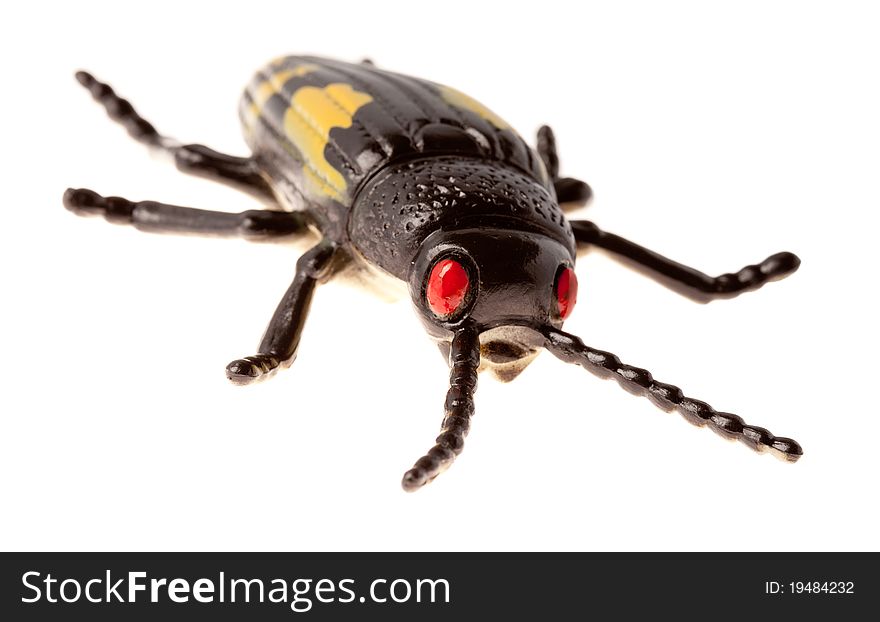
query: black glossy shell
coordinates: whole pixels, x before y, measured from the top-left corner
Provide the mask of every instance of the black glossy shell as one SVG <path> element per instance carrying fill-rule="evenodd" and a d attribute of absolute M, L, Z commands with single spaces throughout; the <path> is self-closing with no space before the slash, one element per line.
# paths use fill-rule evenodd
<path fill-rule="evenodd" d="M 290 56 L 275 60 L 256 74 L 243 95 L 240 110 L 247 140 L 274 188 L 292 209 L 309 209 L 317 203 L 325 207 L 315 214 L 324 233 L 341 232 L 356 193 L 365 180 L 391 163 L 433 156 L 455 155 L 501 163 L 539 183 L 555 199 L 554 191 L 540 157 L 506 122 L 476 101 L 454 89 L 428 81 L 377 69 L 372 66 L 304 56 Z"/>

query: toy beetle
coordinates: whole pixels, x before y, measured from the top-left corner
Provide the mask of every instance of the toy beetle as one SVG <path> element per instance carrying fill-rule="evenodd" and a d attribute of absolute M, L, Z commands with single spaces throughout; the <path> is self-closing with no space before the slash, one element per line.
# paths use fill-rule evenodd
<path fill-rule="evenodd" d="M 676 409 L 695 425 L 708 424 L 721 434 L 794 462 L 803 454 L 799 444 L 685 396 L 678 387 L 655 381 L 648 371 L 621 363 L 615 355 L 591 348 L 560 328 L 576 304 L 577 280 L 574 270 L 578 245 L 596 245 L 641 267 L 664 284 L 699 301 L 734 296 L 793 273 L 801 262 L 787 251 L 733 273 L 713 278 L 603 230 L 589 221 L 568 221 L 559 204 L 584 204 L 592 193 L 585 182 L 560 176 L 553 131 L 545 126 L 538 131 L 537 149 L 533 149 L 498 116 L 462 92 L 431 82 L 381 70 L 368 61 L 352 64 L 321 58 L 292 56 L 277 59 L 256 74 L 244 92 L 239 111 L 252 157 L 233 157 L 196 144 L 182 144 L 162 135 L 109 87 L 82 71 L 75 77 L 136 140 L 172 154 L 179 170 L 211 178 L 255 195 L 275 209 L 227 213 L 101 195 L 86 189 L 67 189 L 64 206 L 81 215 L 101 214 L 111 222 L 130 224 L 145 231 L 198 233 L 262 239 L 286 237 L 317 229 L 323 239 L 299 258 L 293 280 L 278 306 L 255 355 L 232 361 L 225 371 L 234 384 L 249 384 L 294 361 L 315 285 L 351 265 L 377 269 L 407 284 L 415 308 L 452 368 L 442 428 L 434 446 L 402 477 L 404 490 L 417 490 L 447 468 L 462 450 L 473 412 L 478 369 L 487 367 L 507 382 L 516 376 L 543 348 L 602 377 L 613 377 L 627 390 L 650 398 L 665 411 Z"/>

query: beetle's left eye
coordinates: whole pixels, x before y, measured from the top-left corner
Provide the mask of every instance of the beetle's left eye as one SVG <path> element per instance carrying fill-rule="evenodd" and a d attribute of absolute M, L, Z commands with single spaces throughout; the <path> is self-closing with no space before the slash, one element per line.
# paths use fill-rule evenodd
<path fill-rule="evenodd" d="M 461 307 L 467 296 L 470 285 L 470 280 L 466 268 L 459 262 L 454 259 L 446 258 L 437 262 L 431 271 L 427 281 L 426 296 L 428 305 L 433 313 L 439 317 L 445 319 L 454 315 Z"/>
<path fill-rule="evenodd" d="M 571 313 L 576 303 L 578 288 L 578 283 L 576 275 L 573 269 L 569 267 L 562 267 L 558 273 L 554 289 L 556 294 L 557 312 L 561 319 L 566 319 Z"/>

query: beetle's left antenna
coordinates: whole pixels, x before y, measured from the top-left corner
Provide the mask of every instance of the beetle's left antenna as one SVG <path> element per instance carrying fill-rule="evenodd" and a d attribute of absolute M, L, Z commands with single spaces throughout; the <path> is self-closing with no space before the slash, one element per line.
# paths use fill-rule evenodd
<path fill-rule="evenodd" d="M 436 444 L 405 473 L 402 482 L 404 490 L 411 492 L 419 489 L 448 468 L 463 449 L 465 437 L 469 431 L 470 419 L 474 411 L 474 394 L 476 389 L 480 355 L 479 331 L 474 326 L 467 326 L 458 330 L 454 335 L 450 350 L 450 387 L 447 393 L 445 404 L 445 414 L 440 435 L 436 438 Z"/>

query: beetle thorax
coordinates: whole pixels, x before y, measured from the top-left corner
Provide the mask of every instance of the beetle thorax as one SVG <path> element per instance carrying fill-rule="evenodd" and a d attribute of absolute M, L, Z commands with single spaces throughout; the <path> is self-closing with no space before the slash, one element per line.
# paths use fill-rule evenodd
<path fill-rule="evenodd" d="M 362 188 L 355 199 L 348 227 L 352 243 L 364 258 L 398 278 L 405 279 L 412 262 L 425 239 L 435 231 L 477 228 L 530 232 L 555 239 L 574 252 L 574 238 L 571 230 L 550 190 L 526 174 L 500 163 L 453 156 L 442 156 L 389 166 L 377 175 Z"/>

